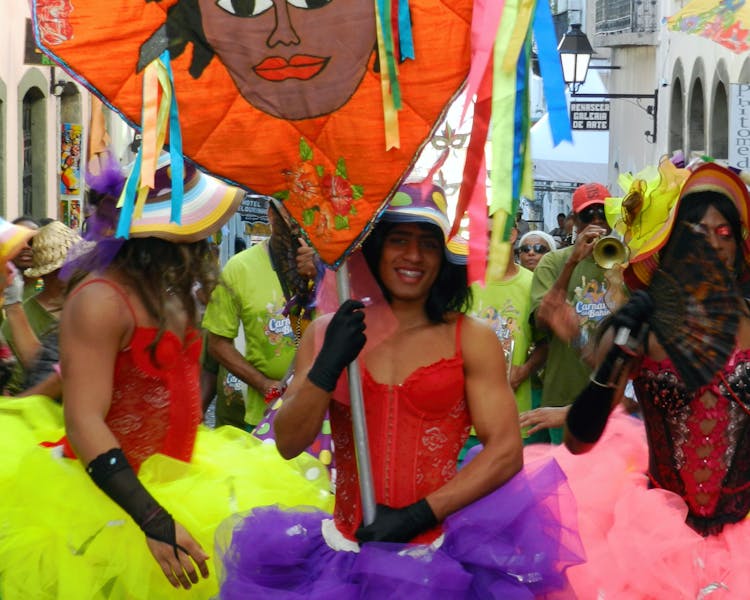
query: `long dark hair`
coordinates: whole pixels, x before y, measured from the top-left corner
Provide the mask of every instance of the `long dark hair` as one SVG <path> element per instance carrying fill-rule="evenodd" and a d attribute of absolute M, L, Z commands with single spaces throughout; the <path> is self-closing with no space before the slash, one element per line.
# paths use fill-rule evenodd
<path fill-rule="evenodd" d="M 709 207 L 713 206 L 729 223 L 736 246 L 736 251 L 734 265 L 734 271 L 738 281 L 744 280 L 746 268 L 743 250 L 742 222 L 738 209 L 732 200 L 724 194 L 713 191 L 700 191 L 687 194 L 681 199 L 675 218 L 675 224 L 683 222 L 698 223 L 704 216 Z M 668 241 L 661 254 L 665 254 L 669 245 Z"/>
<path fill-rule="evenodd" d="M 472 299 L 471 289 L 468 285 L 467 269 L 465 265 L 456 265 L 448 261 L 443 253 L 441 266 L 437 277 L 429 293 L 425 307 L 425 311 L 428 318 L 432 323 L 442 323 L 446 321 L 446 314 L 453 311 L 465 313 L 469 310 Z M 380 287 L 387 301 L 391 300 L 390 294 L 383 284 L 379 274 L 379 263 L 385 240 L 388 234 L 398 223 L 387 221 L 381 221 L 362 245 L 362 250 L 369 267 Z M 439 239 L 443 239 L 442 231 L 435 225 L 424 223 L 418 223 L 421 229 L 435 233 Z"/>
<path fill-rule="evenodd" d="M 192 288 L 197 281 L 209 297 L 219 278 L 219 267 L 210 244 L 207 240 L 187 243 L 175 243 L 152 237 L 126 239 L 109 267 L 121 275 L 125 282 L 132 287 L 149 315 L 157 321 L 159 329 L 158 341 L 166 327 L 166 317 L 165 302 L 168 295 L 174 295 L 180 298 L 188 316 L 189 322 L 198 327 L 197 318 L 198 312 Z"/>

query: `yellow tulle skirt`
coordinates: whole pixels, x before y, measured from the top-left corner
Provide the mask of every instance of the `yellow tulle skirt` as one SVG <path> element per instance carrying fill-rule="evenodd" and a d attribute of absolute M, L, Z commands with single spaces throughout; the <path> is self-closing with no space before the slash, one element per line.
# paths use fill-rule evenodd
<path fill-rule="evenodd" d="M 143 534 L 126 513 L 94 485 L 79 461 L 61 457 L 56 449 L 39 446 L 40 442 L 57 440 L 64 434 L 61 408 L 45 397 L 0 398 L 0 600 L 86 600 L 91 599 L 142 600 L 212 598 L 218 591 L 215 563 L 209 559 L 210 576 L 188 591 L 172 588 L 148 549 Z M 151 456 L 143 465 L 138 476 L 155 498 L 195 537 L 210 556 L 214 555 L 213 541 L 216 525 L 232 514 L 263 505 L 314 506 L 330 512 L 334 506 L 326 466 L 306 454 L 288 462 L 280 457 L 272 443 L 265 443 L 236 428 L 224 427 L 215 430 L 200 428 L 191 464 L 160 455 Z"/>

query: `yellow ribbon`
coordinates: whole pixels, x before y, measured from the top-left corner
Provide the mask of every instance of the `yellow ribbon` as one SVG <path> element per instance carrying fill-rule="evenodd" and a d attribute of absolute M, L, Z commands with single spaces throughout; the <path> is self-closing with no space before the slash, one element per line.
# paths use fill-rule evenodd
<path fill-rule="evenodd" d="M 169 110 L 173 92 L 166 67 L 160 60 L 155 60 L 147 66 L 144 75 L 142 144 L 143 154 L 139 185 L 133 214 L 133 218 L 140 218 L 144 209 L 149 190 L 155 186 L 155 174 L 158 162 L 158 156 L 165 143 L 169 119 Z"/>
<path fill-rule="evenodd" d="M 501 210 L 492 216 L 492 220 L 486 279 L 489 282 L 498 282 L 502 280 L 506 272 L 511 250 L 511 243 L 502 239 L 508 215 L 507 211 Z"/>
<path fill-rule="evenodd" d="M 398 114 L 395 105 L 390 84 L 390 75 L 386 53 L 385 44 L 382 33 L 381 22 L 377 5 L 377 0 L 375 0 L 375 7 L 376 25 L 378 48 L 378 56 L 380 68 L 381 90 L 383 104 L 386 150 L 400 147 L 400 138 L 398 120 Z"/>
<path fill-rule="evenodd" d="M 492 191 L 489 213 L 492 215 L 501 208 L 510 214 L 512 205 L 512 193 L 514 142 L 514 124 L 516 93 L 516 69 L 508 72 L 499 67 L 505 57 L 505 50 L 513 34 L 518 6 L 517 0 L 506 0 L 493 52 L 492 111 L 490 134 L 492 153 L 490 170 Z"/>
<path fill-rule="evenodd" d="M 517 8 L 517 12 L 514 16 L 514 21 L 509 42 L 507 43 L 505 54 L 502 60 L 502 70 L 506 72 L 514 72 L 518 63 L 521 50 L 525 42 L 535 6 L 536 0 L 521 0 Z M 503 20 L 507 11 L 507 2 L 506 9 L 503 14 Z"/>

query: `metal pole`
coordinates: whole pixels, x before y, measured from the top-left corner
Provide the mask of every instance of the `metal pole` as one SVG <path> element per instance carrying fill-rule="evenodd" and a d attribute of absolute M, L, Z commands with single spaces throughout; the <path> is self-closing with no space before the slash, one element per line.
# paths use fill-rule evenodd
<path fill-rule="evenodd" d="M 353 433 L 358 470 L 363 519 L 364 525 L 369 525 L 374 521 L 376 508 L 368 439 L 361 382 L 361 376 L 357 358 L 348 367 L 348 376 Z M 336 274 L 338 300 L 340 304 L 349 299 L 351 295 L 347 261 L 343 261 Z"/>

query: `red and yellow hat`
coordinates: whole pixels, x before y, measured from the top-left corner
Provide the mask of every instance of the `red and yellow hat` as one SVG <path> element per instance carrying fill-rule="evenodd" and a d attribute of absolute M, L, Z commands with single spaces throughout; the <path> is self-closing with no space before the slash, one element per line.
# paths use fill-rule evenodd
<path fill-rule="evenodd" d="M 679 197 L 672 207 L 663 223 L 647 241 L 641 246 L 637 255 L 631 257 L 629 266 L 624 273 L 625 282 L 631 290 L 648 286 L 655 271 L 658 267 L 658 253 L 666 243 L 673 228 L 676 215 L 682 202 L 690 195 L 701 192 L 716 192 L 729 198 L 735 205 L 740 216 L 743 242 L 742 249 L 745 260 L 750 264 L 750 192 L 740 177 L 730 169 L 709 161 L 695 168 L 684 182 L 680 191 Z"/>

